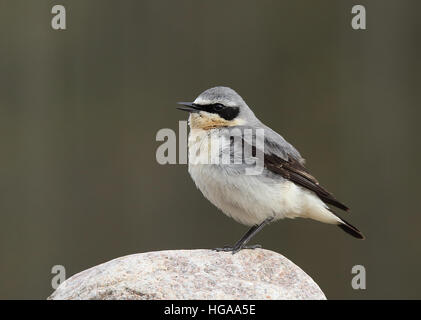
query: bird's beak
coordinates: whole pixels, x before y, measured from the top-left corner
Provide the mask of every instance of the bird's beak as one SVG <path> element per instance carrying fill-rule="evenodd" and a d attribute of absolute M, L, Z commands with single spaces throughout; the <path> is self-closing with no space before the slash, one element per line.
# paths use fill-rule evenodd
<path fill-rule="evenodd" d="M 182 105 L 182 107 L 177 107 L 177 109 L 184 111 L 190 112 L 192 113 L 196 113 L 200 111 L 200 106 L 196 105 L 192 102 L 179 102 L 176 104 Z"/>

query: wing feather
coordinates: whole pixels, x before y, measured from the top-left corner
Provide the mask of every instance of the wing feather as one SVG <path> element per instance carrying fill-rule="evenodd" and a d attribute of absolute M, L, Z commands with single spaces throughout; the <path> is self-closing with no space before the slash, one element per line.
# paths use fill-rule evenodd
<path fill-rule="evenodd" d="M 264 160 L 265 167 L 270 171 L 279 175 L 313 192 L 323 201 L 340 209 L 347 211 L 350 209 L 347 206 L 337 200 L 333 195 L 320 185 L 316 178 L 314 178 L 298 160 L 289 155 L 287 160 L 281 158 L 273 154 L 269 154 L 265 153 Z"/>

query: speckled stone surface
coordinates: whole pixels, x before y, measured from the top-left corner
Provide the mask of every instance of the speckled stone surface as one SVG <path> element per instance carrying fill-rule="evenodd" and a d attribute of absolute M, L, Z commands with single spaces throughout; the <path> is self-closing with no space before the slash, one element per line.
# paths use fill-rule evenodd
<path fill-rule="evenodd" d="M 326 299 L 325 295 L 314 281 L 301 269 L 283 256 L 275 252 L 262 249 L 243 250 L 234 255 L 230 253 L 207 250 L 184 250 L 162 251 L 135 254 L 118 258 L 81 272 L 64 281 L 48 299 Z"/>

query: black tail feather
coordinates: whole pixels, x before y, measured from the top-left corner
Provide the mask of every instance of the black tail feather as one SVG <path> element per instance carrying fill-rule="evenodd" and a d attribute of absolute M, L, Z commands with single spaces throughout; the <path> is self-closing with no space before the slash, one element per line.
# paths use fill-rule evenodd
<path fill-rule="evenodd" d="M 354 237 L 358 239 L 365 239 L 364 235 L 355 227 L 346 221 L 341 218 L 342 222 L 338 225 L 342 230 Z"/>

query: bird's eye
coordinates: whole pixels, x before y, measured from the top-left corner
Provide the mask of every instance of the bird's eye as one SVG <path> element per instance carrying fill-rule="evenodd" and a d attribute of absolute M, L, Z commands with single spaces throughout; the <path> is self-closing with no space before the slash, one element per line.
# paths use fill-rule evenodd
<path fill-rule="evenodd" d="M 223 109 L 224 107 L 225 109 L 225 106 L 219 103 L 213 105 L 213 110 L 215 111 L 219 111 Z"/>

